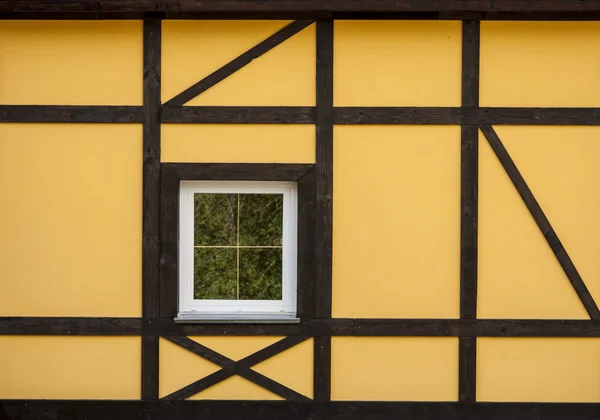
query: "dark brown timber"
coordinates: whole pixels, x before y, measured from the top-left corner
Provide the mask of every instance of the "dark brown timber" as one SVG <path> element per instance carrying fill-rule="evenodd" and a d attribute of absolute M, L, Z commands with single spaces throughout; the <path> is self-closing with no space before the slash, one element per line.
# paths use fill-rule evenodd
<path fill-rule="evenodd" d="M 287 337 L 236 362 L 221 355 L 203 346 L 194 346 L 192 340 L 184 340 L 171 337 L 169 339 L 177 344 L 181 343 L 187 349 L 202 357 L 207 356 L 208 360 L 221 366 L 222 369 L 183 388 L 163 398 L 170 400 L 176 400 L 188 398 L 236 374 L 241 376 L 268 390 L 277 394 L 284 398 L 294 401 L 307 401 L 308 398 L 250 369 L 251 367 L 276 355 L 308 339 L 307 337 Z"/>
<path fill-rule="evenodd" d="M 504 108 L 500 107 L 490 108 L 485 107 L 477 108 L 465 106 L 464 108 L 454 107 L 335 107 L 335 124 L 367 124 L 394 125 L 399 124 L 422 125 L 437 124 L 459 124 L 480 125 L 487 124 L 502 125 L 506 124 L 511 125 L 600 125 L 600 108 Z"/>
<path fill-rule="evenodd" d="M 332 318 L 332 256 L 333 174 L 333 20 L 318 20 L 317 25 L 317 61 L 316 124 L 316 265 L 314 297 L 315 301 L 315 318 L 322 319 Z M 314 397 L 316 401 L 329 401 L 331 394 L 331 339 L 327 337 L 319 337 L 314 339 Z"/>
<path fill-rule="evenodd" d="M 67 335 L 100 336 L 123 335 L 166 336 L 292 336 L 315 337 L 350 336 L 447 337 L 600 337 L 600 321 L 586 320 L 513 320 L 489 319 L 468 320 L 452 319 L 338 319 L 303 321 L 297 324 L 175 324 L 172 319 L 144 320 L 136 318 L 0 317 L 0 335 Z"/>
<path fill-rule="evenodd" d="M 478 220 L 478 127 L 473 125 L 462 125 L 461 130 L 461 246 L 460 279 L 461 288 L 460 295 L 460 313 L 461 319 L 475 319 L 477 315 Z M 462 108 L 475 108 L 479 106 L 480 29 L 480 21 L 467 20 L 463 22 L 462 41 Z M 476 401 L 476 338 L 470 337 L 459 337 L 459 401 L 472 402 Z"/>
<path fill-rule="evenodd" d="M 0 122 L 28 122 L 47 123 L 51 122 L 76 123 L 142 123 L 142 106 L 67 106 L 45 105 L 0 105 Z"/>
<path fill-rule="evenodd" d="M 144 21 L 144 29 L 143 110 L 143 216 L 142 261 L 143 319 L 156 319 L 159 315 L 159 281 L 160 277 L 159 264 L 160 253 L 159 246 L 159 235 L 160 223 L 159 219 L 160 203 L 160 108 L 161 76 L 161 20 L 152 19 Z M 142 399 L 151 400 L 158 398 L 158 380 L 159 362 L 158 358 L 159 346 L 158 337 L 144 336 L 142 340 Z"/>
<path fill-rule="evenodd" d="M 324 2 L 320 0 L 188 0 L 183 1 L 173 0 L 81 0 L 77 1 L 61 0 L 0 0 L 0 13 L 20 13 L 34 15 L 42 15 L 48 13 L 94 14 L 106 17 L 116 13 L 140 14 L 145 13 L 201 14 L 226 13 L 252 13 L 259 14 L 281 12 L 383 12 L 387 13 L 432 12 L 526 13 L 573 12 L 600 12 L 600 1 L 595 0 L 425 0 L 332 0 Z"/>
<path fill-rule="evenodd" d="M 162 118 L 163 123 L 219 124 L 314 124 L 315 120 L 315 112 L 313 107 L 259 106 L 247 106 L 243 107 L 227 106 L 186 106 L 184 107 L 163 107 Z"/>
<path fill-rule="evenodd" d="M 290 24 L 233 60 L 165 103 L 166 106 L 179 106 L 183 105 L 210 88 L 231 75 L 257 58 L 279 45 L 311 24 L 313 20 L 299 20 Z"/>
<path fill-rule="evenodd" d="M 316 208 L 315 169 L 313 168 L 298 181 L 298 268 L 297 277 L 298 287 L 297 316 L 303 321 L 314 319 L 314 289 L 315 267 L 315 251 L 314 247 L 315 239 Z"/>
<path fill-rule="evenodd" d="M 545 238 L 579 297 L 590 317 L 594 320 L 600 320 L 600 312 L 594 300 L 564 247 L 529 187 L 492 126 L 481 126 L 482 131 L 524 202 Z"/>

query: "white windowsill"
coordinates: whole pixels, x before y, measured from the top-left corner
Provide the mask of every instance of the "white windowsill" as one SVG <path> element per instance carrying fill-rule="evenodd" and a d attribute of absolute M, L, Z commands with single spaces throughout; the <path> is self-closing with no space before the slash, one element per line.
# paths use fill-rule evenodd
<path fill-rule="evenodd" d="M 209 323 L 236 324 L 295 324 L 300 322 L 300 319 L 294 314 L 232 314 L 213 314 L 181 313 L 173 320 L 177 323 L 194 323 L 192 324 Z"/>

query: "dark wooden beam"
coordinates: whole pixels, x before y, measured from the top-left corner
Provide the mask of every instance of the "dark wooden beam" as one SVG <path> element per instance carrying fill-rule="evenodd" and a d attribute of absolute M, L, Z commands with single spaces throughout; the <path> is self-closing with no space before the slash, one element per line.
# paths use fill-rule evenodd
<path fill-rule="evenodd" d="M 160 149 L 161 145 L 160 134 L 160 128 L 161 62 L 161 21 L 157 19 L 144 20 L 143 35 L 143 179 L 142 255 L 142 293 L 143 317 L 145 321 L 159 318 L 160 268 L 160 222 L 159 218 L 160 210 Z M 159 342 L 158 337 L 145 335 L 142 339 L 142 398 L 146 400 L 153 400 L 158 399 L 159 353 Z"/>
<path fill-rule="evenodd" d="M 141 420 L 149 418 L 156 420 L 227 419 L 227 420 L 268 419 L 302 420 L 311 419 L 344 420 L 458 420 L 479 420 L 483 419 L 498 420 L 597 420 L 600 416 L 600 404 L 594 403 L 499 403 L 417 402 L 331 402 L 326 404 L 315 402 L 267 401 L 166 401 L 64 400 L 0 400 L 0 417 L 9 420 L 53 420 L 57 419 L 116 420 Z"/>
<path fill-rule="evenodd" d="M 462 125 L 461 130 L 461 239 L 460 264 L 460 319 L 477 319 L 478 260 L 478 127 L 474 125 Z M 480 34 L 480 21 L 469 20 L 463 22 L 462 39 L 462 107 L 473 108 L 479 106 Z M 475 337 L 459 337 L 459 401 L 472 402 L 476 401 L 476 355 L 477 343 Z"/>
<path fill-rule="evenodd" d="M 412 125 L 429 124 L 456 125 L 460 124 L 479 125 L 491 124 L 496 125 L 600 125 L 600 108 L 521 108 L 485 107 L 477 108 L 466 105 L 462 107 L 335 107 L 335 124 L 379 124 L 383 125 L 406 124 Z"/>
<path fill-rule="evenodd" d="M 109 15 L 115 13 L 128 13 L 132 14 L 147 13 L 261 13 L 288 12 L 383 12 L 387 13 L 438 12 L 450 13 L 459 12 L 500 13 L 600 12 L 600 0 L 417 0 L 330 0 L 325 2 L 320 0 L 210 0 L 86 0 L 75 1 L 63 0 L 0 0 L 0 13 L 19 13 L 35 15 L 50 13 L 93 14 Z"/>
<path fill-rule="evenodd" d="M 137 318 L 88 318 L 66 317 L 0 317 L 0 335 L 74 335 L 185 336 L 292 336 L 325 337 L 340 336 L 461 337 L 600 337 L 600 321 L 586 320 L 512 320 L 490 319 L 464 320 L 458 319 L 331 319 L 303 321 L 297 324 L 176 324 L 172 319 L 144 320 Z"/>
<path fill-rule="evenodd" d="M 166 102 L 165 106 L 181 106 L 193 99 L 250 63 L 255 59 L 263 55 L 304 29 L 314 22 L 311 20 L 299 20 L 293 22 L 253 47 L 182 92 Z"/>
<path fill-rule="evenodd" d="M 315 217 L 316 221 L 315 248 L 316 256 L 314 290 L 314 316 L 318 319 L 329 319 L 332 315 L 332 262 L 333 222 L 333 126 L 334 122 L 333 101 L 333 70 L 334 56 L 333 47 L 334 25 L 331 19 L 317 21 L 317 27 L 316 46 L 317 50 L 316 65 L 316 206 Z M 324 402 L 329 401 L 331 397 L 331 337 L 316 337 L 314 341 L 314 400 Z"/>
<path fill-rule="evenodd" d="M 591 319 L 596 320 L 600 320 L 600 311 L 597 305 L 562 243 L 532 192 L 493 127 L 488 125 L 480 127 L 487 140 L 512 182 L 556 257 Z"/>
<path fill-rule="evenodd" d="M 47 105 L 0 105 L 0 122 L 20 123 L 25 122 L 46 123 L 50 122 L 55 123 L 141 123 L 142 119 L 142 106 L 69 106 Z"/>
<path fill-rule="evenodd" d="M 258 106 L 202 106 L 168 107 L 163 107 L 162 120 L 163 123 L 217 124 L 314 124 L 315 120 L 315 112 L 314 107 Z"/>

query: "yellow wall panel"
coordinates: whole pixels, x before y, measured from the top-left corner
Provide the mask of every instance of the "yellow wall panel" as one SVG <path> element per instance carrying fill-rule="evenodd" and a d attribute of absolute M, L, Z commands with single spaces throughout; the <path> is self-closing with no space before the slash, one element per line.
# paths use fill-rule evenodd
<path fill-rule="evenodd" d="M 547 126 L 525 127 L 500 126 L 495 128 L 500 137 L 554 228 L 595 300 L 600 303 L 600 265 L 597 258 L 600 253 L 600 221 L 598 217 L 600 210 L 600 166 L 597 161 L 600 154 L 600 127 L 553 127 Z"/>
<path fill-rule="evenodd" d="M 253 367 L 252 369 L 294 390 L 310 398 L 313 398 L 313 374 L 314 370 L 313 359 L 313 350 L 314 344 L 312 339 L 309 339 Z"/>
<path fill-rule="evenodd" d="M 159 391 L 160 399 L 190 384 L 215 372 L 221 369 L 220 367 L 193 353 L 165 339 L 160 338 L 159 367 Z"/>
<path fill-rule="evenodd" d="M 500 22 L 485 21 L 481 23 L 481 94 L 480 101 L 482 106 L 565 107 L 596 107 L 600 105 L 600 79 L 596 76 L 600 62 L 600 52 L 596 47 L 600 41 L 600 22 Z"/>
<path fill-rule="evenodd" d="M 331 391 L 333 400 L 390 401 L 456 401 L 458 397 L 458 338 L 431 338 L 413 337 L 409 338 L 369 337 L 333 337 L 332 342 L 332 380 Z"/>
<path fill-rule="evenodd" d="M 364 126 L 358 127 L 336 126 L 334 141 L 334 166 L 333 299 L 333 317 L 459 317 L 460 207 L 460 128 L 447 126 Z"/>
<path fill-rule="evenodd" d="M 0 398 L 5 399 L 139 399 L 141 391 L 141 339 L 136 337 L 55 337 L 29 336 L 1 336 L 0 344 Z"/>
<path fill-rule="evenodd" d="M 233 376 L 189 398 L 191 400 L 283 400 L 281 397 L 239 376 Z"/>
<path fill-rule="evenodd" d="M 281 340 L 284 337 L 279 337 L 265 336 L 261 337 L 251 336 L 224 337 L 212 336 L 201 336 L 199 337 L 190 337 L 191 339 L 233 360 L 239 360 Z"/>
<path fill-rule="evenodd" d="M 0 129 L 0 231 L 3 238 L 0 255 L 0 314 L 17 316 L 141 316 L 142 131 L 140 126 L 68 124 L 1 124 Z"/>
<path fill-rule="evenodd" d="M 166 162 L 228 162 L 251 163 L 311 163 L 315 162 L 315 130 L 313 125 L 208 125 L 164 124 L 162 128 L 162 149 L 161 161 Z"/>
<path fill-rule="evenodd" d="M 557 402 L 600 402 L 600 339 L 576 338 L 479 338 L 477 344 L 477 397 L 478 401 Z"/>
<path fill-rule="evenodd" d="M 336 21 L 334 43 L 334 101 L 336 106 L 461 106 L 461 48 L 462 41 L 461 22 L 427 21 Z"/>
<path fill-rule="evenodd" d="M 163 40 L 162 95 L 165 102 L 226 64 L 290 23 L 285 21 L 164 21 L 163 26 Z M 190 105 L 314 105 L 315 101 L 316 48 L 315 37 L 315 25 L 313 24 L 235 73 L 188 103 Z"/>
<path fill-rule="evenodd" d="M 482 134 L 480 134 L 479 165 L 479 235 L 478 317 L 485 318 L 588 318 L 587 314 L 553 253 L 505 171 Z M 523 175 L 527 181 L 527 174 L 536 172 L 536 166 L 554 171 L 559 168 L 543 160 L 548 158 L 538 146 L 546 142 L 546 138 L 531 135 L 532 142 L 520 144 L 517 148 L 530 156 L 537 156 L 527 161 L 523 168 L 529 168 Z M 569 244 L 578 250 L 597 241 L 586 234 L 580 238 L 576 237 L 585 221 L 576 221 L 577 215 L 564 213 L 563 225 L 571 235 Z M 549 196 L 555 203 L 566 198 L 557 193 L 568 188 L 564 186 L 559 190 L 553 190 L 552 180 L 562 176 L 563 168 L 557 173 L 546 178 L 543 170 L 536 184 L 543 185 Z M 586 220 L 592 222 L 589 212 L 596 208 L 582 210 L 589 203 L 591 192 L 585 185 L 572 185 L 575 190 L 567 196 L 584 194 L 576 200 Z M 506 129 L 502 127 L 498 131 L 501 139 L 508 138 L 505 133 L 532 133 L 532 128 Z M 582 251 L 579 255 L 592 266 L 591 254 Z M 580 164 L 578 161 L 566 164 L 565 171 Z M 582 153 L 591 153 L 586 159 L 593 165 L 592 148 Z M 509 151 L 521 138 L 517 136 L 509 144 Z M 559 213 L 570 205 L 560 205 L 554 207 Z M 588 266 L 589 273 L 594 274 L 599 268 Z M 598 282 L 590 280 L 597 290 Z M 534 195 L 537 190 L 531 185 Z M 522 166 L 517 159 L 517 165 Z"/>
<path fill-rule="evenodd" d="M 0 104 L 104 105 L 141 105 L 143 72 L 142 63 L 143 48 L 142 43 L 142 21 L 91 21 L 4 21 L 0 23 Z"/>

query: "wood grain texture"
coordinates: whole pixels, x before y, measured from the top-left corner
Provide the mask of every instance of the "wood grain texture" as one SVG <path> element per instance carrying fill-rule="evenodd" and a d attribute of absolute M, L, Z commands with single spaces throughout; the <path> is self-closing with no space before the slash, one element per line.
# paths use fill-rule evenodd
<path fill-rule="evenodd" d="M 512 13 L 583 12 L 600 12 L 600 1 L 596 0 L 423 0 L 332 0 L 325 2 L 318 0 L 185 0 L 82 0 L 77 1 L 63 0 L 0 0 L 0 12 L 33 14 L 54 13 L 93 13 L 107 15 L 118 13 L 217 13 L 221 12 L 252 13 L 285 12 L 396 12 L 482 12 L 489 13 L 508 12 Z"/>
<path fill-rule="evenodd" d="M 228 180 L 251 181 L 297 181 L 313 168 L 314 164 L 305 164 L 253 163 L 249 164 L 243 163 L 162 163 L 163 172 L 171 172 L 177 180 Z"/>
<path fill-rule="evenodd" d="M 190 397 L 236 374 L 290 401 L 308 401 L 308 398 L 250 369 L 254 365 L 258 364 L 308 339 L 308 337 L 301 337 L 295 336 L 285 338 L 254 353 L 236 362 L 221 355 L 203 346 L 194 346 L 192 340 L 187 340 L 170 337 L 175 344 L 183 344 L 183 347 L 202 357 L 207 358 L 223 368 L 164 397 L 165 400 L 182 400 Z"/>
<path fill-rule="evenodd" d="M 462 125 L 461 130 L 461 234 L 460 257 L 460 319 L 477 319 L 478 261 L 478 151 L 479 138 L 478 127 L 474 125 Z M 480 22 L 471 20 L 463 21 L 462 36 L 462 108 L 474 108 L 479 106 L 480 36 Z M 459 401 L 472 402 L 476 401 L 476 379 L 477 375 L 476 346 L 476 338 L 462 337 L 459 340 Z"/>
<path fill-rule="evenodd" d="M 140 318 L 95 318 L 85 317 L 81 318 L 75 317 L 0 317 L 0 335 L 95 335 L 102 336 L 106 335 L 125 336 L 134 336 L 142 334 L 142 322 Z"/>
<path fill-rule="evenodd" d="M 398 124 L 421 125 L 438 124 L 447 125 L 452 124 L 457 125 L 461 124 L 478 125 L 490 124 L 497 125 L 600 125 L 600 108 L 511 108 L 483 107 L 479 108 L 469 107 L 336 107 L 334 111 L 335 124 L 346 125 L 366 125 L 370 124 L 383 125 L 394 125 Z"/>
<path fill-rule="evenodd" d="M 297 282 L 298 286 L 297 311 L 297 316 L 303 321 L 314 319 L 314 287 L 316 256 L 314 244 L 315 240 L 316 206 L 316 179 L 315 168 L 311 168 L 298 182 L 298 245 Z"/>
<path fill-rule="evenodd" d="M 160 253 L 159 244 L 160 222 L 159 216 L 160 210 L 160 105 L 161 83 L 161 23 L 159 19 L 144 20 L 143 33 L 143 204 L 142 247 L 142 298 L 143 308 L 142 313 L 144 319 L 154 319 L 159 317 L 160 269 Z M 142 398 L 148 400 L 158 399 L 159 349 L 158 337 L 144 336 L 142 340 Z"/>
<path fill-rule="evenodd" d="M 58 335 L 109 336 L 113 335 L 146 336 L 291 336 L 314 337 L 350 336 L 461 337 L 600 337 L 600 321 L 588 320 L 522 320 L 480 319 L 476 320 L 442 319 L 328 319 L 303 321 L 297 324 L 177 324 L 171 319 L 110 318 L 0 317 L 0 335 Z"/>
<path fill-rule="evenodd" d="M 253 47 L 187 89 L 166 102 L 165 106 L 179 106 L 183 105 L 239 70 L 250 63 L 255 59 L 263 55 L 293 36 L 314 22 L 311 20 L 300 20 L 293 22 Z"/>
<path fill-rule="evenodd" d="M 271 106 L 195 106 L 176 107 L 164 106 L 162 114 L 162 123 L 210 124 L 314 124 L 315 120 L 315 107 Z"/>
<path fill-rule="evenodd" d="M 96 401 L 74 400 L 0 400 L 0 417 L 12 420 L 53 420 L 67 418 L 71 419 L 104 420 L 108 418 L 116 420 L 190 420 L 194 419 L 263 420 L 281 419 L 290 420 L 304 420 L 308 419 L 323 420 L 390 420 L 483 420 L 597 420 L 600 416 L 600 405 L 593 403 L 487 403 L 427 402 L 331 402 L 326 404 L 315 402 L 263 401 L 118 401 L 104 400 Z"/>
<path fill-rule="evenodd" d="M 491 147 L 501 163 L 542 233 L 576 292 L 591 319 L 596 320 L 600 320 L 600 311 L 597 305 L 566 250 L 535 197 L 533 193 L 529 187 L 492 126 L 484 125 L 481 129 Z"/>
<path fill-rule="evenodd" d="M 99 106 L 33 105 L 0 105 L 0 122 L 6 122 L 17 123 L 24 122 L 47 123 L 51 122 L 60 123 L 142 123 L 142 106 Z"/>
<path fill-rule="evenodd" d="M 477 355 L 477 337 L 459 337 L 459 401 L 464 402 L 476 402 L 476 389 L 477 371 L 476 367 Z"/>
<path fill-rule="evenodd" d="M 174 170 L 170 170 L 165 165 L 161 165 L 160 232 L 160 247 L 161 251 L 160 262 L 160 318 L 170 319 L 171 323 L 178 313 L 178 242 L 179 234 L 178 230 L 179 210 L 179 179 Z"/>

